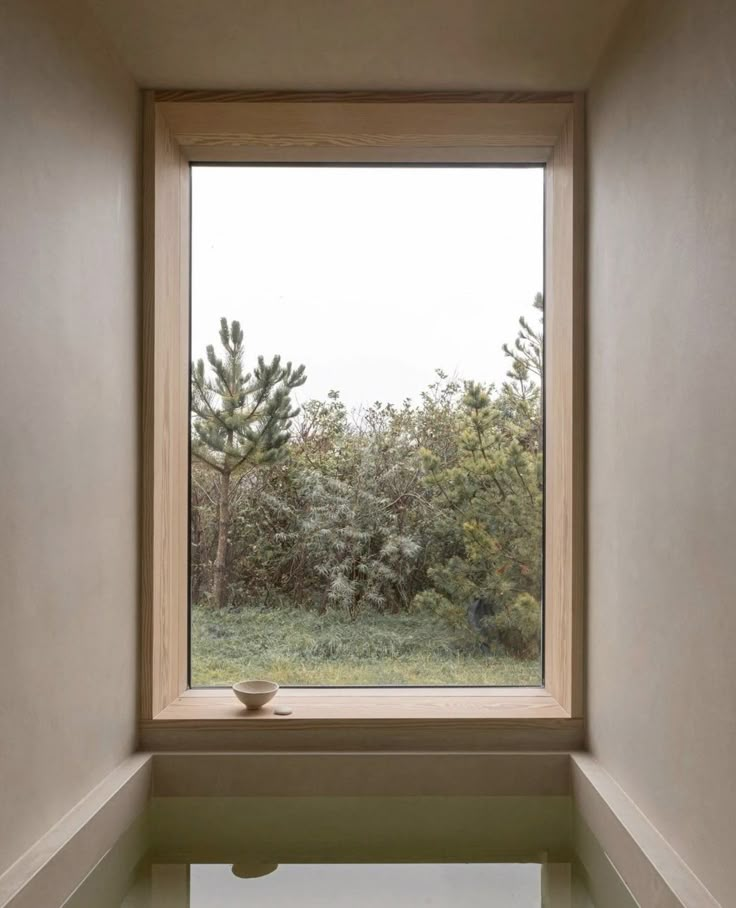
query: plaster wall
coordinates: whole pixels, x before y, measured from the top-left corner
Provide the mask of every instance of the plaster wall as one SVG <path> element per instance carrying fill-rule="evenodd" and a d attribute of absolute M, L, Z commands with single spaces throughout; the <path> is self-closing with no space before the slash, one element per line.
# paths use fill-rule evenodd
<path fill-rule="evenodd" d="M 137 561 L 138 507 L 139 128 L 139 93 L 83 4 L 74 0 L 3 0 L 0 53 L 0 409 L 2 413 L 0 559 L 0 873 L 135 748 L 138 574 Z"/>
<path fill-rule="evenodd" d="M 643 0 L 632 4 L 595 77 L 589 97 L 589 475 L 588 708 L 590 749 L 720 902 L 732 905 L 736 879 L 733 849 L 736 790 L 733 780 L 735 742 L 736 640 L 736 380 L 733 366 L 736 332 L 736 6 L 727 0 Z"/>

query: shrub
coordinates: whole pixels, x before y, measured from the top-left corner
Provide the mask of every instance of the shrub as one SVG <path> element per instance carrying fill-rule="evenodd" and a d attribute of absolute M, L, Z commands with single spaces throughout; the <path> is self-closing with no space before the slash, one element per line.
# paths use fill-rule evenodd
<path fill-rule="evenodd" d="M 318 652 L 325 661 L 346 658 L 350 651 L 363 652 L 358 635 L 328 633 L 328 623 L 397 616 L 424 609 L 431 629 L 467 653 L 492 650 L 526 658 L 540 654 L 543 453 L 542 449 L 541 334 L 523 320 L 515 347 L 505 349 L 513 364 L 501 388 L 451 379 L 441 372 L 417 402 L 406 401 L 400 406 L 379 403 L 349 414 L 336 391 L 323 401 L 310 400 L 290 425 L 276 460 L 235 476 L 228 487 L 229 516 L 227 546 L 221 546 L 218 533 L 219 475 L 207 462 L 192 464 L 192 598 L 196 605 L 213 600 L 218 552 L 227 551 L 227 605 L 238 611 L 257 603 L 267 611 L 294 610 L 331 619 L 320 623 L 319 639 L 291 640 L 297 653 Z M 401 655 L 401 644 L 390 635 L 372 640 L 386 658 Z M 477 599 L 489 605 L 484 625 L 469 619 L 468 606 Z"/>
<path fill-rule="evenodd" d="M 489 639 L 498 641 L 505 651 L 510 655 L 525 659 L 538 658 L 540 653 L 541 631 L 541 612 L 540 603 L 530 595 L 525 593 L 520 595 L 510 604 L 502 608 L 496 613 L 483 619 L 482 626 Z"/>

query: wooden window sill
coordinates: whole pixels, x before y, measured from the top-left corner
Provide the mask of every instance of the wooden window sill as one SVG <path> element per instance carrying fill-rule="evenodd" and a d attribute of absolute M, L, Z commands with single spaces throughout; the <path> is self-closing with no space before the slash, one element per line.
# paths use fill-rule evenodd
<path fill-rule="evenodd" d="M 569 717 L 560 704 L 542 688 L 434 688 L 395 688 L 336 688 L 330 689 L 300 688 L 283 688 L 276 700 L 257 711 L 247 711 L 229 689 L 189 689 L 157 715 L 153 721 L 171 723 L 233 722 L 254 725 L 271 724 L 275 722 L 291 724 L 307 721 L 357 721 L 366 722 L 390 720 L 442 720 L 446 721 L 490 719 L 564 719 Z M 278 703 L 288 705 L 294 710 L 290 716 L 274 716 L 273 707 Z"/>
<path fill-rule="evenodd" d="M 257 712 L 247 712 L 229 689 L 194 689 L 186 691 L 152 719 L 142 722 L 142 743 L 149 750 L 185 749 L 307 749 L 445 749 L 571 749 L 581 744 L 582 720 L 574 718 L 543 688 L 502 688 L 326 689 L 284 688 L 275 701 L 294 709 L 290 716 L 275 716 L 272 703 Z"/>

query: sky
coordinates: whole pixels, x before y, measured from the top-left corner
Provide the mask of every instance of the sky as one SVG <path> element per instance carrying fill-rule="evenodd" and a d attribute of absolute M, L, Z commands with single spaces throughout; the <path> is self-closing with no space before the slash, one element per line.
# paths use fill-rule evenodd
<path fill-rule="evenodd" d="M 348 905 L 352 908 L 383 908 L 388 905 L 406 908 L 518 908 L 539 908 L 541 896 L 541 865 L 530 863 L 405 864 L 282 864 L 269 876 L 242 879 L 232 874 L 231 865 L 213 864 L 192 864 L 190 870 L 190 908 L 204 908 L 215 905 L 219 908 L 238 908 L 245 905 L 258 905 L 264 908 L 325 908 Z"/>
<path fill-rule="evenodd" d="M 509 366 L 501 344 L 515 340 L 519 316 L 524 314 L 536 324 L 538 315 L 532 306 L 534 295 L 543 290 L 543 169 L 499 167 L 400 167 L 194 166 L 192 177 L 192 357 L 204 357 L 207 343 L 218 344 L 219 318 L 238 319 L 244 329 L 247 367 L 251 368 L 259 354 L 305 364 L 308 380 L 294 395 L 298 404 L 337 389 L 348 408 L 414 399 L 434 380 L 437 368 L 459 379 L 501 383 Z"/>

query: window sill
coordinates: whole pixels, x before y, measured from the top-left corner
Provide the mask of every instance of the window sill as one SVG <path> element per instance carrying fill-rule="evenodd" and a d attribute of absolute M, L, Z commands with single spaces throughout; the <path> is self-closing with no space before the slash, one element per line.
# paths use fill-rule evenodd
<path fill-rule="evenodd" d="M 142 745 L 150 750 L 206 749 L 211 750 L 318 750 L 341 749 L 370 750 L 412 750 L 573 749 L 582 743 L 582 720 L 572 718 L 544 688 L 503 688 L 325 689 L 283 688 L 277 701 L 294 709 L 290 716 L 274 716 L 272 703 L 257 712 L 247 712 L 228 689 L 189 689 L 152 719 L 142 723 Z"/>
<path fill-rule="evenodd" d="M 277 722 L 291 724 L 302 721 L 322 721 L 443 720 L 448 721 L 490 719 L 565 719 L 569 716 L 543 688 L 428 688 L 283 688 L 276 700 L 257 711 L 247 711 L 229 689 L 189 689 L 155 717 L 154 722 L 233 722 L 259 725 Z M 274 716 L 273 707 L 279 702 L 290 705 L 294 712 L 289 716 Z"/>

